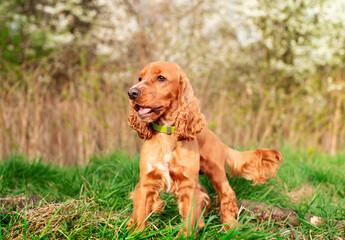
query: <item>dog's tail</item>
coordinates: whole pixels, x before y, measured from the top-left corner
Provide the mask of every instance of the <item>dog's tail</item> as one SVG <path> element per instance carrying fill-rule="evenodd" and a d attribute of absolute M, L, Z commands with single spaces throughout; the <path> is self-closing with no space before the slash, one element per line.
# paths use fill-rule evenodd
<path fill-rule="evenodd" d="M 271 177 L 275 177 L 278 170 L 280 166 L 284 160 L 282 154 L 278 151 L 271 149 L 256 149 L 258 150 L 240 152 L 227 147 L 226 150 L 226 162 L 231 169 L 231 175 L 234 176 L 240 175 L 244 178 L 248 180 L 252 180 L 254 184 L 261 183 L 266 183 L 266 180 Z"/>

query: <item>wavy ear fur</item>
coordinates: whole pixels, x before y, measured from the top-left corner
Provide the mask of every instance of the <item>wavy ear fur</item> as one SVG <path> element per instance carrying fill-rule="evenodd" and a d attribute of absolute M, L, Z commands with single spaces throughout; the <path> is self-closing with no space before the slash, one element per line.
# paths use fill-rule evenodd
<path fill-rule="evenodd" d="M 133 129 L 137 131 L 138 136 L 143 139 L 149 139 L 151 138 L 153 134 L 153 130 L 150 124 L 141 122 L 136 112 L 132 110 L 131 111 L 130 115 L 129 113 L 128 122 L 129 126 Z"/>
<path fill-rule="evenodd" d="M 206 123 L 203 115 L 200 111 L 198 104 L 189 80 L 183 71 L 180 68 L 179 73 L 179 94 L 178 98 L 179 104 L 179 108 L 177 109 L 178 113 L 175 123 L 175 131 L 177 135 L 178 141 L 185 140 L 189 141 L 196 139 L 196 134 L 200 132 L 205 127 Z"/>

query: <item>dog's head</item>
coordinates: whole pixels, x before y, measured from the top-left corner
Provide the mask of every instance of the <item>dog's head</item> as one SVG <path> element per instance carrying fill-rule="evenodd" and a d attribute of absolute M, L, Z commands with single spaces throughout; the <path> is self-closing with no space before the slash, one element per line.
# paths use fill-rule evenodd
<path fill-rule="evenodd" d="M 189 81 L 185 74 L 180 67 L 175 64 L 166 62 L 154 62 L 146 65 L 139 75 L 138 80 L 139 82 L 130 88 L 128 92 L 131 104 L 132 111 L 129 117 L 129 125 L 138 132 L 139 137 L 146 139 L 151 138 L 154 133 L 150 123 L 162 119 L 175 127 L 175 131 L 179 140 L 191 140 L 195 139 L 195 135 L 201 131 L 205 124 L 204 116 L 200 113 L 198 104 Z"/>

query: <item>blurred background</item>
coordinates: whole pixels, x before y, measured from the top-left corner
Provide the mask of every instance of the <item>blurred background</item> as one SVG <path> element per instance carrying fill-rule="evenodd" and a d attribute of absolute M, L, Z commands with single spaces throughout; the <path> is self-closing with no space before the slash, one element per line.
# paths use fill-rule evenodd
<path fill-rule="evenodd" d="M 2 0 L 0 7 L 0 156 L 16 153 L 32 156 L 43 156 L 46 161 L 53 161 L 63 164 L 74 164 L 88 161 L 90 155 L 118 150 L 134 153 L 138 152 L 142 143 L 134 131 L 127 126 L 128 101 L 127 90 L 136 82 L 139 71 L 148 62 L 158 60 L 172 61 L 180 65 L 189 78 L 211 129 L 227 144 L 233 147 L 280 147 L 284 144 L 311 152 L 320 150 L 332 154 L 345 149 L 345 0 L 245 0 L 194 0 L 190 1 L 124 0 Z"/>

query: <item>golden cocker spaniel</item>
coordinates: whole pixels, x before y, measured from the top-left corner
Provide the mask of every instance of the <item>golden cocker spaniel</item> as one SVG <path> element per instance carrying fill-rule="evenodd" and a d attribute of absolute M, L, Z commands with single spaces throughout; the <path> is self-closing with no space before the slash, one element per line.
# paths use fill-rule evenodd
<path fill-rule="evenodd" d="M 208 129 L 203 115 L 200 111 L 197 101 L 190 83 L 187 77 L 180 67 L 175 64 L 167 62 L 153 62 L 146 65 L 139 75 L 139 82 L 130 88 L 128 93 L 131 103 L 132 111 L 128 118 L 129 124 L 138 133 L 139 137 L 146 140 L 143 145 L 140 156 L 140 180 L 131 196 L 134 204 L 133 211 L 129 225 L 136 227 L 140 230 L 144 229 L 148 216 L 153 212 L 160 212 L 162 208 L 162 201 L 159 194 L 163 190 L 176 194 L 179 211 L 185 221 L 184 234 L 199 222 L 199 227 L 204 227 L 204 221 L 200 219 L 203 211 L 209 204 L 209 198 L 206 191 L 198 182 L 199 170 L 206 174 L 210 180 L 220 199 L 220 208 L 221 220 L 227 229 L 235 225 L 238 212 L 235 193 L 229 184 L 226 174 L 226 164 L 230 167 L 232 176 L 240 175 L 246 179 L 251 180 L 255 183 L 265 183 L 267 179 L 276 175 L 279 165 L 283 160 L 281 153 L 272 149 L 259 149 L 251 151 L 239 152 L 224 145 L 213 132 Z"/>

